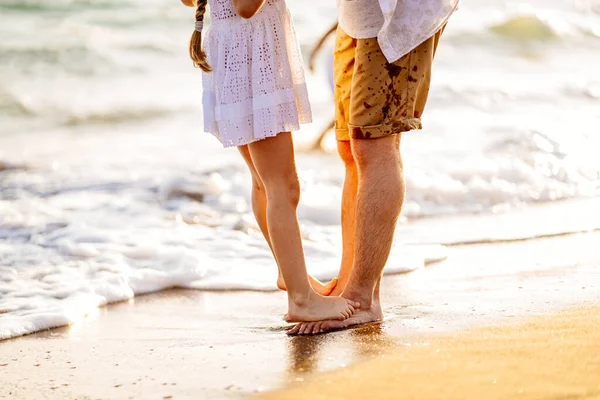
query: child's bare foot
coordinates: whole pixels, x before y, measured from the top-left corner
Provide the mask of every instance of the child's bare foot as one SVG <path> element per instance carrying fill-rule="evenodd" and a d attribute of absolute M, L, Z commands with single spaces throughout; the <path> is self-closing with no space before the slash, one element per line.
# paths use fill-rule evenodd
<path fill-rule="evenodd" d="M 329 296 L 336 286 L 338 282 L 338 278 L 333 278 L 330 282 L 325 284 L 308 274 L 309 281 L 311 286 L 315 292 L 323 296 Z M 277 287 L 281 290 L 285 291 L 288 290 L 282 277 L 280 273 L 277 280 Z"/>
<path fill-rule="evenodd" d="M 310 275 L 308 275 L 309 281 L 313 289 L 319 294 L 323 296 L 331 296 L 337 287 L 338 282 L 338 278 L 333 278 L 329 283 L 325 284 L 322 283 L 318 280 Z M 284 282 L 283 278 L 280 274 L 277 281 L 278 288 L 285 291 L 287 289 Z M 285 314 L 283 318 L 286 322 L 293 322 L 290 318 L 288 314 Z"/>
<path fill-rule="evenodd" d="M 332 320 L 344 320 L 352 316 L 361 304 L 341 297 L 325 297 L 311 290 L 309 296 L 301 301 L 295 301 L 289 298 L 289 308 L 285 319 L 289 322 Z"/>

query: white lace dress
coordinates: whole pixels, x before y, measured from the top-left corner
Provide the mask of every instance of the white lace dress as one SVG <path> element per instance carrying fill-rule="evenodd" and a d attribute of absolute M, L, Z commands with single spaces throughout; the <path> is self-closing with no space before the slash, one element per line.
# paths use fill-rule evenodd
<path fill-rule="evenodd" d="M 292 20 L 284 0 L 267 0 L 259 12 L 250 19 L 243 19 L 236 14 L 232 0 L 209 0 L 210 26 L 203 31 L 203 47 L 213 71 L 203 74 L 203 98 L 204 130 L 218 138 L 225 147 L 241 146 L 288 131 L 298 130 L 301 123 L 310 123 L 312 118 L 304 74 L 303 63 Z"/>

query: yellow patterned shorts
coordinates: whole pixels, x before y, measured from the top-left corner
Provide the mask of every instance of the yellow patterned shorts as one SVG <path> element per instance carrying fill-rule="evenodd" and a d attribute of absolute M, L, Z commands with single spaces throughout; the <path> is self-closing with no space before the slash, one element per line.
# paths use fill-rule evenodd
<path fill-rule="evenodd" d="M 336 139 L 342 141 L 353 139 L 369 139 L 383 137 L 421 128 L 421 118 L 427 99 L 429 90 L 432 64 L 439 40 L 444 28 L 406 55 L 394 63 L 388 63 L 380 48 L 376 38 L 364 39 L 353 39 L 338 26 L 334 55 L 334 69 L 335 83 L 334 94 L 336 105 Z"/>

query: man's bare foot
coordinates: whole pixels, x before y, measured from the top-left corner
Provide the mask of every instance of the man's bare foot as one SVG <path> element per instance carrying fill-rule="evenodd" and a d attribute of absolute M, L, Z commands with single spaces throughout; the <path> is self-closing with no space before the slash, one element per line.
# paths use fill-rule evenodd
<path fill-rule="evenodd" d="M 338 282 L 338 278 L 333 278 L 330 282 L 325 284 L 310 275 L 308 275 L 310 285 L 314 290 L 317 293 L 323 296 L 329 296 L 336 287 Z M 285 291 L 288 290 L 282 277 L 280 273 L 277 280 L 277 287 L 281 290 Z"/>
<path fill-rule="evenodd" d="M 329 320 L 313 322 L 303 322 L 298 324 L 288 331 L 287 334 L 292 336 L 299 335 L 308 335 L 328 332 L 335 330 L 345 329 L 350 327 L 383 320 L 383 314 L 379 303 L 374 303 L 367 309 L 359 308 L 354 315 L 347 319 L 343 320 Z"/>
<path fill-rule="evenodd" d="M 339 321 L 345 320 L 351 317 L 360 304 L 356 302 L 340 297 L 328 297 L 322 296 L 311 290 L 309 296 L 301 302 L 289 300 L 289 308 L 286 316 L 288 322 L 305 322 L 326 320 Z"/>

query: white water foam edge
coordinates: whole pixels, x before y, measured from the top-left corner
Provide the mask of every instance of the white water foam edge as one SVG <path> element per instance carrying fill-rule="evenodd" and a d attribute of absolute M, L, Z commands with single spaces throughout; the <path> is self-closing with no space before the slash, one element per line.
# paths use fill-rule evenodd
<path fill-rule="evenodd" d="M 31 270 L 31 274 L 9 267 L 0 267 L 0 291 L 2 298 L 0 309 L 0 339 L 6 339 L 77 322 L 104 305 L 130 299 L 137 295 L 145 294 L 172 288 L 184 288 L 206 290 L 237 290 L 274 291 L 277 273 L 275 262 L 270 260 L 268 252 L 249 243 L 236 246 L 234 242 L 225 240 L 222 247 L 232 246 L 239 257 L 228 256 L 229 261 L 215 259 L 180 243 L 164 244 L 151 243 L 132 245 L 117 245 L 113 243 L 101 243 L 100 238 L 87 234 L 74 241 L 72 234 L 68 240 L 57 240 L 52 243 L 46 242 L 44 246 L 58 248 L 60 254 L 71 260 Z M 394 274 L 408 272 L 421 268 L 426 264 L 443 260 L 447 255 L 444 246 L 428 245 L 405 245 L 394 247 L 384 274 Z M 336 277 L 339 257 L 323 257 L 323 250 L 309 244 L 307 248 L 309 271 L 323 281 Z M 0 246 L 0 256 L 6 256 L 6 252 L 14 252 L 13 246 L 4 244 Z"/>

